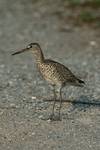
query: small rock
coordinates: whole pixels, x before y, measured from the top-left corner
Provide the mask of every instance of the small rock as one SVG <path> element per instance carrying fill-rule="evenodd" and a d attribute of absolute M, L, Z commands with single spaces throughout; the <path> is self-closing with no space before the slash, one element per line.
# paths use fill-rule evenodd
<path fill-rule="evenodd" d="M 34 96 L 31 97 L 33 101 L 34 100 L 37 98 Z"/>
<path fill-rule="evenodd" d="M 17 106 L 13 103 L 11 103 L 10 105 L 11 107 L 15 107 Z"/>
<path fill-rule="evenodd" d="M 35 135 L 37 133 L 33 132 L 32 131 L 31 135 Z"/>
<path fill-rule="evenodd" d="M 24 136 L 22 139 L 23 140 L 25 140 Z"/>
<path fill-rule="evenodd" d="M 51 121 L 51 119 L 48 119 L 47 122 L 50 123 Z"/>
<path fill-rule="evenodd" d="M 87 64 L 87 62 L 85 61 L 81 64 L 84 66 L 88 65 Z"/>
<path fill-rule="evenodd" d="M 37 118 L 42 119 L 43 119 L 43 115 L 41 115 Z"/>
<path fill-rule="evenodd" d="M 7 83 L 11 86 L 14 84 L 12 83 L 14 82 L 10 81 Z"/>
<path fill-rule="evenodd" d="M 3 113 L 3 111 L 1 111 L 0 114 L 1 116 Z"/>
<path fill-rule="evenodd" d="M 5 66 L 3 63 L 1 66 L 0 64 L 0 68 L 4 68 Z"/>
<path fill-rule="evenodd" d="M 96 41 L 90 41 L 90 45 L 92 46 L 96 46 L 97 45 Z"/>

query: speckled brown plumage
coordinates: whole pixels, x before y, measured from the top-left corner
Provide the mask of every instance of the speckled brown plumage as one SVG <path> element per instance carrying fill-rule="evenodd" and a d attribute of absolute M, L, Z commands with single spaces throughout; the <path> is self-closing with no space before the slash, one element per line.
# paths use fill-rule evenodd
<path fill-rule="evenodd" d="M 52 84 L 57 85 L 57 84 L 62 86 L 69 85 L 73 85 L 80 86 L 79 79 L 76 78 L 70 70 L 63 65 L 57 62 L 50 60 L 45 60 L 44 62 L 39 65 L 40 71 L 44 78 Z"/>
<path fill-rule="evenodd" d="M 60 120 L 60 113 L 62 101 L 62 88 L 67 85 L 79 86 L 83 86 L 84 85 L 84 81 L 81 80 L 76 77 L 68 68 L 61 64 L 55 61 L 49 59 L 45 59 L 41 48 L 39 44 L 37 43 L 32 43 L 30 44 L 26 47 L 26 48 L 16 52 L 11 55 L 15 55 L 21 53 L 25 51 L 32 50 L 33 53 L 35 57 L 36 61 L 37 64 L 42 76 L 44 77 L 44 79 L 48 81 L 54 88 L 54 103 L 52 112 L 51 119 L 54 119 L 54 111 L 56 99 L 56 95 L 55 88 L 57 86 L 61 87 L 59 88 L 60 98 L 60 103 L 59 112 L 59 116 L 58 116 Z"/>

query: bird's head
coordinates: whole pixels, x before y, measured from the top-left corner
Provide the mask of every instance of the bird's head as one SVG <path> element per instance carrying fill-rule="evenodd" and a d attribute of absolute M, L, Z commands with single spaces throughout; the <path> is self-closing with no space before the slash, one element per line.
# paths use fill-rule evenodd
<path fill-rule="evenodd" d="M 13 55 L 19 54 L 26 51 L 30 51 L 30 50 L 34 52 L 34 53 L 38 51 L 36 50 L 40 50 L 41 49 L 39 44 L 37 43 L 30 43 L 27 47 L 23 49 L 12 54 Z"/>

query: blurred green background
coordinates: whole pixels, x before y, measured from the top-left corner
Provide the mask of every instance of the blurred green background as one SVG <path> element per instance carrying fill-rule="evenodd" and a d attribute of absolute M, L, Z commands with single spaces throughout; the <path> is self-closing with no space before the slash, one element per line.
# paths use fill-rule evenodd
<path fill-rule="evenodd" d="M 75 25 L 88 25 L 90 26 L 91 24 L 91 27 L 98 27 L 96 28 L 100 27 L 100 0 L 63 0 L 64 7 L 65 9 L 63 10 L 66 10 L 62 12 L 60 13 L 63 13 L 59 15 L 65 16 L 64 20 L 65 19 L 67 19 L 68 22 L 68 19 L 70 23 L 71 22 Z M 68 10 L 70 10 L 70 12 L 68 16 L 66 16 L 66 18 L 65 15 L 64 14 L 67 9 Z"/>

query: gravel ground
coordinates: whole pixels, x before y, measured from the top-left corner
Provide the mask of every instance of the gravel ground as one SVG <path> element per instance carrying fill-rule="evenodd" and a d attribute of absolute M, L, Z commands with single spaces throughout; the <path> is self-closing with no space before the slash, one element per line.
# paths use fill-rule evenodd
<path fill-rule="evenodd" d="M 100 43 L 100 32 L 84 27 L 85 28 L 74 27 L 59 19 L 55 12 L 59 10 L 63 11 L 63 6 L 60 0 L 55 1 L 51 0 L 28 0 L 0 0 L 0 150 L 100 150 Z M 16 55 L 16 57 L 12 57 L 11 53 L 24 47 L 31 42 L 39 42 L 46 57 L 54 59 L 61 62 L 70 68 L 73 73 L 85 81 L 86 85 L 84 88 L 66 87 L 63 94 L 65 101 L 62 108 L 62 121 L 57 121 L 51 122 L 45 119 L 50 114 L 52 107 L 52 101 L 48 101 L 53 98 L 51 88 L 45 81 L 41 79 L 40 75 L 37 70 L 34 59 L 31 53 L 27 53 L 20 55 Z M 66 103 L 67 99 L 74 100 L 74 104 Z M 59 106 L 57 102 L 57 108 Z"/>

